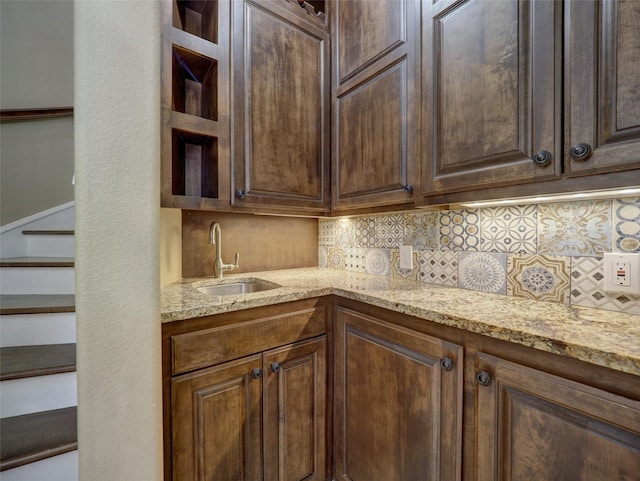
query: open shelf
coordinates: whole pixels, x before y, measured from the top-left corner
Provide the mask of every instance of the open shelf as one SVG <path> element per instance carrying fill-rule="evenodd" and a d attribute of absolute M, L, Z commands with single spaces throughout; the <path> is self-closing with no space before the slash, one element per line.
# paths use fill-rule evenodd
<path fill-rule="evenodd" d="M 218 198 L 218 143 L 217 138 L 172 129 L 172 195 L 212 198 Z"/>
<path fill-rule="evenodd" d="M 217 43 L 218 33 L 217 29 L 218 21 L 218 0 L 174 0 L 173 17 L 173 23 L 174 27 L 209 41 L 213 43 Z"/>
<path fill-rule="evenodd" d="M 172 109 L 176 111 L 216 121 L 218 116 L 217 99 L 217 61 L 174 45 L 172 49 Z"/>

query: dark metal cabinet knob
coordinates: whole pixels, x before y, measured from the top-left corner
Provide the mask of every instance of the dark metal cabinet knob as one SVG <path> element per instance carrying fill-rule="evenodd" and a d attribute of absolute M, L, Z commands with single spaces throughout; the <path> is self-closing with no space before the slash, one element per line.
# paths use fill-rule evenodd
<path fill-rule="evenodd" d="M 246 198 L 246 194 L 245 191 L 241 190 L 237 190 L 236 193 L 236 198 L 240 200 L 244 200 Z"/>
<path fill-rule="evenodd" d="M 411 194 L 413 193 L 414 189 L 413 185 L 411 184 L 407 184 L 403 186 L 403 189 L 406 193 Z"/>
<path fill-rule="evenodd" d="M 255 379 L 262 377 L 262 369 L 258 368 L 254 368 L 251 373 L 252 378 Z"/>
<path fill-rule="evenodd" d="M 579 143 L 571 147 L 569 152 L 572 159 L 579 161 L 586 161 L 591 157 L 593 152 L 591 146 L 585 143 Z"/>
<path fill-rule="evenodd" d="M 476 379 L 478 383 L 482 386 L 486 386 L 485 387 L 490 385 L 492 381 L 491 377 L 489 373 L 485 371 L 479 371 L 476 375 Z"/>
<path fill-rule="evenodd" d="M 447 357 L 443 357 L 440 361 L 441 368 L 445 371 L 449 371 L 453 370 L 454 365 L 453 360 Z"/>
<path fill-rule="evenodd" d="M 544 150 L 540 150 L 534 155 L 533 160 L 536 165 L 540 166 L 544 166 L 548 164 L 551 160 L 552 158 L 552 154 L 548 151 Z"/>
<path fill-rule="evenodd" d="M 281 367 L 279 363 L 276 362 L 271 364 L 271 371 L 275 373 L 277 373 L 279 372 Z"/>

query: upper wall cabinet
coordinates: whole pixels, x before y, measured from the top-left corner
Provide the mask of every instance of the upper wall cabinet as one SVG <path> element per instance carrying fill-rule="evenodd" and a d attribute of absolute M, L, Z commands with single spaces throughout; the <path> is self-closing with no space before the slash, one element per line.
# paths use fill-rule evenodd
<path fill-rule="evenodd" d="M 424 158 L 423 195 L 474 189 L 481 186 L 519 183 L 558 178 L 561 174 L 561 136 L 560 127 L 561 77 L 560 63 L 561 7 L 560 2 L 539 2 L 523 0 L 488 1 L 484 0 L 423 2 L 423 152 Z"/>
<path fill-rule="evenodd" d="M 418 49 L 419 27 L 418 6 L 414 0 L 335 0 L 335 13 L 332 17 L 333 58 L 332 81 L 332 210 L 339 211 L 388 205 L 413 205 L 413 185 L 416 180 L 415 168 L 417 119 L 416 56 Z"/>
<path fill-rule="evenodd" d="M 229 177 L 230 141 L 230 93 L 229 89 L 230 13 L 230 3 L 204 0 L 176 0 L 162 2 L 163 19 L 162 40 L 162 158 L 161 204 L 166 207 L 173 207 L 212 210 L 229 205 L 229 182 L 223 181 Z"/>
<path fill-rule="evenodd" d="M 565 86 L 566 109 L 565 114 L 565 171 L 567 176 L 578 176 L 604 172 L 626 170 L 640 167 L 640 4 L 637 0 L 597 1 L 574 0 L 566 3 Z M 640 183 L 640 173 L 636 173 L 636 184 Z"/>
<path fill-rule="evenodd" d="M 253 210 L 268 209 L 282 209 L 289 213 L 326 213 L 329 208 L 329 99 L 330 90 L 328 81 L 329 53 L 329 35 L 325 14 L 317 14 L 311 5 L 301 6 L 297 0 L 240 0 L 232 2 L 233 55 L 233 79 L 231 91 L 234 102 L 233 135 L 233 208 Z"/>

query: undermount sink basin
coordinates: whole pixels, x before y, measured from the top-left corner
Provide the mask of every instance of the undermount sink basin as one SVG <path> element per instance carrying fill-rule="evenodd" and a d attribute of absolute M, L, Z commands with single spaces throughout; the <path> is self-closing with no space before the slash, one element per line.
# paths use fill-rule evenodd
<path fill-rule="evenodd" d="M 276 288 L 281 286 L 276 284 L 264 281 L 253 279 L 248 280 L 240 280 L 217 284 L 201 286 L 197 288 L 201 293 L 214 296 L 237 295 L 242 294 L 246 294 L 269 290 Z"/>

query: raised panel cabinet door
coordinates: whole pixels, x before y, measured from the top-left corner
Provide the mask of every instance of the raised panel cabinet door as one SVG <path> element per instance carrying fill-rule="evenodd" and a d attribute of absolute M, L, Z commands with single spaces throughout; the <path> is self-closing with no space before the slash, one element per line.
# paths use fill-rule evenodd
<path fill-rule="evenodd" d="M 461 458 L 462 388 L 462 347 L 340 307 L 337 312 L 336 344 L 334 436 L 335 440 L 335 479 L 342 481 L 452 481 L 460 479 Z"/>
<path fill-rule="evenodd" d="M 172 431 L 173 481 L 219 481 L 223 480 L 246 481 L 262 481 L 261 431 L 262 417 L 262 358 L 260 354 L 175 377 L 171 381 L 172 412 L 171 427 Z"/>
<path fill-rule="evenodd" d="M 476 481 L 518 481 L 525 480 L 548 481 L 637 481 L 640 471 L 640 402 L 619 396 L 582 384 L 536 370 L 479 352 L 476 359 L 477 372 L 476 393 Z"/>
<path fill-rule="evenodd" d="M 319 338 L 300 342 L 269 351 L 264 354 L 265 389 L 264 406 L 264 423 L 265 481 L 316 481 L 325 480 L 327 474 L 326 451 L 326 383 L 327 379 L 326 364 L 327 348 L 326 335 Z"/>
<path fill-rule="evenodd" d="M 413 185 L 416 181 L 417 98 L 419 94 L 417 74 L 417 51 L 419 44 L 419 4 L 414 0 L 336 0 L 332 37 L 334 41 L 333 76 L 332 149 L 332 207 L 334 211 L 389 205 L 413 204 Z"/>
<path fill-rule="evenodd" d="M 566 125 L 565 146 L 565 171 L 567 176 L 575 176 L 640 168 L 640 2 L 633 0 L 602 1 L 598 0 L 572 0 L 565 2 L 565 20 L 566 24 L 565 43 L 565 121 Z M 640 172 L 635 172 L 629 179 L 629 185 L 640 183 Z"/>
<path fill-rule="evenodd" d="M 232 3 L 234 59 L 233 99 L 234 103 L 234 206 L 286 206 L 293 212 L 306 209 L 321 212 L 328 210 L 329 196 L 329 95 L 330 91 L 328 71 L 329 35 L 324 24 L 305 13 L 302 18 L 298 11 L 304 12 L 296 2 L 239 0 Z"/>
<path fill-rule="evenodd" d="M 561 50 L 562 2 L 519 0 L 442 0 L 422 3 L 423 32 L 422 69 L 423 86 L 422 191 L 424 196 L 506 185 L 512 185 L 559 178 L 561 174 Z"/>

